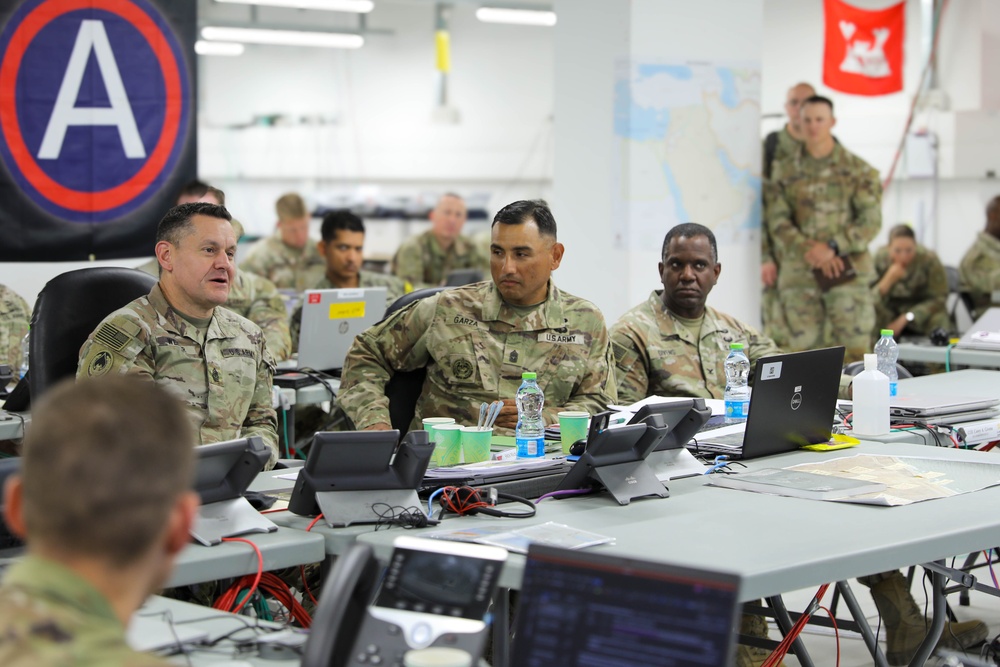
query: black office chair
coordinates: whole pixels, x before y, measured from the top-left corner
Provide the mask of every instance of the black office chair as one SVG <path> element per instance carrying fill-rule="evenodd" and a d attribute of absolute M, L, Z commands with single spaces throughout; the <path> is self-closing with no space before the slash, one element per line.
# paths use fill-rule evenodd
<path fill-rule="evenodd" d="M 157 281 L 155 277 L 134 269 L 118 267 L 97 267 L 69 271 L 50 280 L 38 295 L 32 315 L 29 342 L 30 369 L 28 374 L 30 394 L 35 400 L 61 379 L 75 375 L 81 346 L 107 315 L 137 298 L 148 294 Z"/>
<path fill-rule="evenodd" d="M 390 379 L 385 388 L 384 393 L 389 399 L 390 424 L 393 429 L 398 429 L 402 438 L 408 431 L 410 424 L 414 416 L 416 403 L 420 395 L 426 376 L 426 369 L 421 368 L 411 371 L 396 372 Z M 446 287 L 433 287 L 416 290 L 397 299 L 387 308 L 384 319 L 408 305 L 418 300 L 432 296 L 446 289 Z"/>
<path fill-rule="evenodd" d="M 864 361 L 854 361 L 844 366 L 842 373 L 848 376 L 853 377 L 864 371 Z M 898 377 L 900 379 L 905 379 L 913 377 L 912 373 L 902 365 L 897 362 L 896 364 Z"/>

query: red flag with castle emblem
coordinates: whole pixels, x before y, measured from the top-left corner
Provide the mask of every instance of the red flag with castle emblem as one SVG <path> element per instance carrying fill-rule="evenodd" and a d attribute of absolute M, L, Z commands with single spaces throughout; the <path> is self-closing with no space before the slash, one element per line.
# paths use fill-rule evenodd
<path fill-rule="evenodd" d="M 874 96 L 900 92 L 903 88 L 903 48 L 905 33 L 905 1 L 881 10 L 871 11 L 857 8 L 838 0 L 824 0 L 825 20 L 825 40 L 823 82 L 830 89 L 857 95 Z"/>

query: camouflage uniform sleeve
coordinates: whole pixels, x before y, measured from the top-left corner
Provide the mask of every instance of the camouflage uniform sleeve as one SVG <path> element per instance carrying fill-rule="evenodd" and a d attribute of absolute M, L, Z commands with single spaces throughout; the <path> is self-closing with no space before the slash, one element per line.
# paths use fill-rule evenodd
<path fill-rule="evenodd" d="M 266 256 L 265 247 L 263 241 L 259 241 L 248 250 L 246 257 L 240 258 L 238 269 L 264 277 L 268 276 L 266 263 Z"/>
<path fill-rule="evenodd" d="M 153 353 L 147 342 L 147 333 L 136 321 L 124 314 L 117 314 L 103 321 L 84 343 L 80 351 L 77 373 L 77 378 L 111 375 L 139 375 L 152 380 L 155 376 L 155 362 Z"/>
<path fill-rule="evenodd" d="M 426 342 L 426 334 L 433 321 L 438 299 L 430 298 L 418 301 L 402 309 L 380 324 L 371 327 L 357 336 L 345 360 L 341 389 L 337 397 L 338 404 L 352 421 L 357 429 L 364 429 L 379 423 L 389 424 L 388 400 L 384 393 L 387 382 L 396 371 L 406 371 L 424 367 L 431 361 Z"/>
<path fill-rule="evenodd" d="M 776 263 L 769 231 L 765 220 L 761 226 L 761 264 Z"/>
<path fill-rule="evenodd" d="M 422 255 L 418 244 L 412 241 L 408 241 L 401 245 L 394 259 L 393 266 L 393 271 L 396 276 L 414 285 L 424 285 L 424 271 Z"/>
<path fill-rule="evenodd" d="M 864 164 L 863 172 L 857 175 L 858 182 L 851 198 L 852 222 L 832 235 L 832 240 L 836 241 L 841 253 L 854 254 L 867 252 L 869 243 L 875 238 L 881 227 L 881 198 L 882 188 L 878 172 Z"/>
<path fill-rule="evenodd" d="M 257 365 L 257 375 L 252 399 L 242 426 L 241 433 L 242 437 L 260 436 L 265 444 L 271 451 L 269 460 L 264 469 L 272 469 L 278 458 L 277 415 L 272 403 L 272 381 L 275 368 L 274 362 L 266 346 L 262 344 L 261 351 L 261 357 Z"/>
<path fill-rule="evenodd" d="M 292 349 L 291 336 L 285 306 L 277 289 L 272 282 L 260 277 L 256 277 L 256 293 L 246 317 L 259 326 L 263 331 L 269 351 L 274 360 L 282 360 L 290 358 Z"/>
<path fill-rule="evenodd" d="M 31 314 L 26 301 L 14 292 L 0 285 L 0 363 L 8 363 L 15 372 L 21 364 L 21 347 L 24 336 L 28 333 Z"/>
<path fill-rule="evenodd" d="M 615 374 L 618 398 L 622 405 L 629 405 L 645 398 L 649 392 L 648 361 L 645 344 L 635 330 L 627 323 L 620 321 L 612 326 L 610 333 L 611 345 L 615 363 Z"/>
<path fill-rule="evenodd" d="M 993 290 L 1000 289 L 1000 268 L 988 254 L 976 247 L 962 259 L 960 266 L 960 277 L 963 289 L 972 292 L 985 293 L 988 297 Z"/>
<path fill-rule="evenodd" d="M 298 350 L 300 337 L 302 313 L 302 306 L 299 305 L 291 316 L 289 325 L 291 346 L 292 351 L 294 352 Z"/>
<path fill-rule="evenodd" d="M 764 201 L 765 221 L 773 253 L 774 246 L 779 245 L 793 255 L 804 256 L 812 245 L 812 241 L 801 232 L 793 219 L 793 208 L 781 177 L 782 173 L 791 161 L 785 161 L 774 164 L 774 172 L 771 180 L 764 182 Z"/>
<path fill-rule="evenodd" d="M 914 315 L 914 324 L 921 330 L 927 332 L 933 327 L 932 322 L 943 322 L 947 317 L 947 306 L 948 286 L 947 275 L 941 262 L 934 253 L 928 251 L 926 268 L 927 284 L 925 298 L 911 309 Z"/>
<path fill-rule="evenodd" d="M 546 424 L 558 423 L 558 411 L 568 410 L 585 411 L 593 415 L 606 410 L 609 404 L 617 404 L 618 398 L 614 372 L 614 359 L 612 355 L 610 341 L 603 318 L 595 308 L 595 317 L 598 318 L 599 328 L 593 332 L 586 366 L 587 370 L 565 405 L 559 406 L 547 406 L 542 409 Z"/>

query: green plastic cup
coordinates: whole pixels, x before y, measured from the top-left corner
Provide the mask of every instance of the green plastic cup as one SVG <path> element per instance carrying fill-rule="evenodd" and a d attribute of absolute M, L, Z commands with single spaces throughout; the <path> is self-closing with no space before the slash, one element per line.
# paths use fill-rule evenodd
<path fill-rule="evenodd" d="M 462 428 L 461 436 L 463 459 L 465 463 L 472 463 L 486 461 L 490 460 L 490 447 L 493 433 L 493 429 L 489 428 L 474 426 L 467 426 Z"/>
<path fill-rule="evenodd" d="M 448 424 L 438 424 L 434 426 L 435 444 L 434 454 L 437 458 L 438 467 L 452 466 L 461 463 L 462 449 L 462 426 L 454 423 Z"/>
<path fill-rule="evenodd" d="M 560 429 L 561 447 L 564 454 L 568 454 L 573 443 L 577 442 L 578 440 L 586 438 L 588 434 L 590 416 L 588 412 L 581 411 L 563 411 L 558 413 L 558 417 Z"/>
<path fill-rule="evenodd" d="M 455 418 L 439 417 L 430 417 L 422 419 L 423 430 L 428 431 L 430 442 L 436 442 L 434 431 L 435 426 L 445 424 L 455 424 Z"/>

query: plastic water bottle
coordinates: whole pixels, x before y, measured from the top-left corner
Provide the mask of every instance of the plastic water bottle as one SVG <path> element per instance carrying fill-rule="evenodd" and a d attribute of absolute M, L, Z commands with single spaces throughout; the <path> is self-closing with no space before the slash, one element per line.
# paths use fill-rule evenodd
<path fill-rule="evenodd" d="M 730 424 L 745 422 L 748 416 L 751 391 L 748 382 L 750 367 L 749 359 L 744 352 L 742 343 L 730 343 L 730 352 L 725 362 L 726 385 L 724 398 L 725 402 L 725 423 Z"/>
<path fill-rule="evenodd" d="M 515 432 L 516 449 L 518 458 L 536 458 L 544 456 L 544 424 L 542 414 L 544 403 L 544 395 L 536 381 L 536 372 L 523 372 L 522 377 L 522 382 L 516 394 L 516 402 L 518 410 L 518 419 Z"/>
<path fill-rule="evenodd" d="M 894 339 L 892 330 L 886 329 L 882 329 L 880 338 L 875 345 L 874 351 L 877 358 L 877 369 L 889 379 L 889 396 L 897 396 L 898 376 L 896 363 L 898 356 L 898 346 Z"/>
<path fill-rule="evenodd" d="M 864 358 L 865 370 L 854 378 L 852 385 L 853 407 L 853 434 L 859 436 L 875 436 L 887 434 L 890 430 L 889 409 L 889 379 L 878 370 L 878 360 L 875 354 L 865 354 Z"/>
<path fill-rule="evenodd" d="M 21 361 L 19 369 L 19 378 L 23 378 L 29 370 L 29 352 L 30 330 L 22 339 L 21 344 Z"/>

